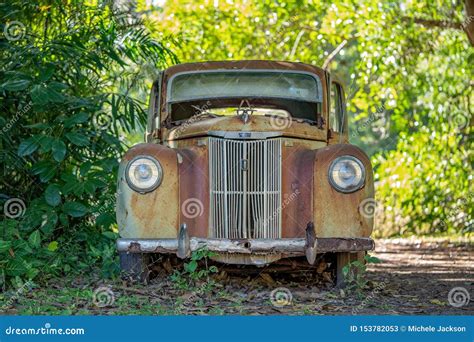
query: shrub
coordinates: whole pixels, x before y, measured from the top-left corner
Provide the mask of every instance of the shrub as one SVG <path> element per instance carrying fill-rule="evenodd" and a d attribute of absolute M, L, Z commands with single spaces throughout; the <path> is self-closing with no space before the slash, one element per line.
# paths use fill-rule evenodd
<path fill-rule="evenodd" d="M 1 47 L 0 96 L 2 107 L 0 115 L 0 162 L 2 166 L 0 184 L 4 216 L 0 220 L 0 277 L 2 284 L 46 277 L 85 269 L 89 265 L 102 264 L 104 273 L 110 275 L 115 271 L 113 240 L 116 236 L 114 225 L 115 186 L 118 160 L 126 144 L 126 136 L 142 128 L 146 117 L 143 107 L 144 91 L 157 69 L 174 60 L 174 56 L 162 43 L 152 39 L 141 22 L 132 11 L 114 7 L 108 3 L 92 5 L 85 1 L 64 2 L 59 0 L 30 2 L 22 0 L 0 4 L 0 11 L 3 36 L 0 42 Z"/>

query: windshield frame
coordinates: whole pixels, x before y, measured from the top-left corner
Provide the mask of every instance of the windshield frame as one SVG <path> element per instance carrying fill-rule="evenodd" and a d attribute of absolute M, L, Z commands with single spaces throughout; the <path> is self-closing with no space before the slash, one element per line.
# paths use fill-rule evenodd
<path fill-rule="evenodd" d="M 305 71 L 295 70 L 267 69 L 210 69 L 206 70 L 198 70 L 178 72 L 172 75 L 167 82 L 166 89 L 166 102 L 168 111 L 171 112 L 171 104 L 182 102 L 184 101 L 173 101 L 170 99 L 171 95 L 171 88 L 175 78 L 183 75 L 194 74 L 228 73 L 263 73 L 294 74 L 305 75 L 314 79 L 316 83 L 317 93 L 315 96 L 318 100 L 314 101 L 309 101 L 307 102 L 319 103 L 323 103 L 324 99 L 324 91 L 320 77 L 313 73 Z M 193 99 L 188 99 L 188 101 L 193 100 L 209 100 L 218 99 L 235 98 L 235 96 L 230 95 L 228 96 L 202 97 Z M 293 97 L 262 96 L 252 96 L 267 99 L 277 99 L 298 100 L 302 99 Z"/>

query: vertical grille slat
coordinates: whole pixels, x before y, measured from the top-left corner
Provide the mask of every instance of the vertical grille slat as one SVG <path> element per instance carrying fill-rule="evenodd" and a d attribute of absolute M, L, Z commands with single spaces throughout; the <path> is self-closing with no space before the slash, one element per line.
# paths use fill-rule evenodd
<path fill-rule="evenodd" d="M 274 139 L 250 141 L 230 140 L 218 138 L 209 138 L 210 202 L 210 232 L 212 237 L 236 239 L 249 238 L 257 239 L 266 238 L 281 238 L 281 139 Z"/>

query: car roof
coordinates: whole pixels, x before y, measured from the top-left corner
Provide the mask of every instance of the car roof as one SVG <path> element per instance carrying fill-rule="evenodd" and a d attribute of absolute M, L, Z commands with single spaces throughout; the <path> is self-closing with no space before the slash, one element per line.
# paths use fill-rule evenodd
<path fill-rule="evenodd" d="M 243 60 L 239 61 L 213 61 L 190 63 L 185 63 L 172 66 L 165 70 L 164 73 L 165 80 L 176 74 L 186 72 L 191 72 L 213 70 L 275 70 L 290 71 L 309 72 L 320 76 L 325 72 L 322 68 L 308 64 L 297 62 L 279 61 L 257 60 Z"/>

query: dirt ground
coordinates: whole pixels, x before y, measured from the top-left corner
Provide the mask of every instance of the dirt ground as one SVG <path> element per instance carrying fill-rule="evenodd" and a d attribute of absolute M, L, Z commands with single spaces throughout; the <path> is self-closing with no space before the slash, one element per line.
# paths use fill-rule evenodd
<path fill-rule="evenodd" d="M 407 239 L 376 240 L 376 250 L 370 254 L 380 259 L 381 263 L 369 264 L 365 278 L 367 285 L 364 289 L 342 290 L 334 287 L 330 276 L 334 269 L 330 262 L 320 264 L 318 268 L 289 272 L 292 268 L 291 263 L 273 268 L 259 268 L 219 267 L 219 273 L 212 278 L 215 285 L 208 286 L 203 282 L 190 287 L 178 288 L 176 279 L 172 279 L 170 273 L 161 268 L 162 272 L 146 286 L 119 280 L 111 281 L 83 278 L 74 280 L 66 285 L 54 283 L 51 288 L 36 289 L 23 295 L 7 309 L 7 314 L 146 314 L 223 315 L 227 314 L 248 315 L 338 315 L 347 314 L 372 315 L 387 314 L 430 315 L 474 315 L 474 244 L 465 242 L 455 243 L 438 239 L 425 240 Z M 97 289 L 107 289 L 100 299 L 97 294 Z"/>
<path fill-rule="evenodd" d="M 209 293 L 200 293 L 199 289 L 192 291 L 176 291 L 166 278 L 158 277 L 153 280 L 147 291 L 151 292 L 166 305 L 174 306 L 177 313 L 186 314 L 268 314 L 313 314 L 318 315 L 351 314 L 417 314 L 424 315 L 441 314 L 470 315 L 474 314 L 474 301 L 466 301 L 463 293 L 453 294 L 453 304 L 465 304 L 457 307 L 449 304 L 448 294 L 453 288 L 460 287 L 466 289 L 470 297 L 474 297 L 474 248 L 472 244 L 462 243 L 456 244 L 440 240 L 391 239 L 393 240 L 378 240 L 373 255 L 380 259 L 381 263 L 369 264 L 366 277 L 368 284 L 367 289 L 347 291 L 334 288 L 326 272 L 319 270 L 296 272 L 273 272 L 269 269 L 244 270 L 250 274 L 243 277 L 242 270 L 228 267 L 217 277 L 215 289 Z M 313 277 L 318 271 L 320 276 Z"/>

